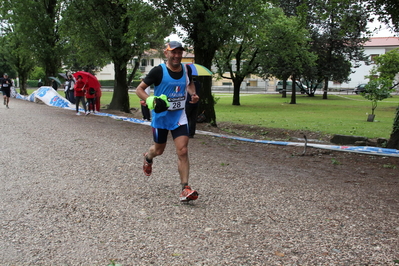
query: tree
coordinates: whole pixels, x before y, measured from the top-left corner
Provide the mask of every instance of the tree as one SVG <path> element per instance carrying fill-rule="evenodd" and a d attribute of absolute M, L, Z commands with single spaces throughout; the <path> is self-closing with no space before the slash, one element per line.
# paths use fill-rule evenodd
<path fill-rule="evenodd" d="M 17 40 L 24 43 L 18 51 L 25 56 L 31 54 L 32 58 L 36 59 L 38 64 L 44 68 L 47 77 L 52 76 L 56 76 L 61 66 L 61 59 L 63 55 L 63 44 L 61 41 L 58 29 L 58 24 L 61 18 L 60 9 L 63 1 L 57 0 L 35 1 L 16 0 L 10 1 L 3 0 L 2 2 L 9 12 L 9 18 L 8 23 L 15 25 L 15 32 Z M 46 80 L 47 84 L 50 84 L 50 80 Z"/>
<path fill-rule="evenodd" d="M 324 82 L 323 99 L 327 99 L 328 80 L 342 82 L 347 80 L 350 74 L 352 62 L 356 68 L 357 62 L 366 60 L 363 51 L 362 45 L 368 38 L 362 37 L 367 31 L 367 22 L 369 15 L 365 7 L 355 0 L 333 0 L 329 1 L 313 0 L 309 0 L 302 2 L 293 2 L 289 0 L 281 0 L 277 2 L 284 10 L 286 14 L 299 16 L 305 19 L 306 28 L 311 32 L 311 51 L 317 54 L 317 64 L 312 68 L 308 68 L 302 74 L 308 87 L 308 92 L 309 96 L 314 96 L 314 91 Z"/>
<path fill-rule="evenodd" d="M 364 91 L 360 93 L 364 98 L 371 101 L 372 107 L 372 111 L 368 118 L 367 122 L 373 122 L 374 120 L 375 114 L 375 110 L 377 107 L 378 102 L 390 97 L 390 93 L 394 90 L 392 86 L 392 80 L 387 79 L 383 78 L 374 78 L 370 77 L 370 80 L 366 86 Z"/>
<path fill-rule="evenodd" d="M 281 10 L 265 4 L 258 2 L 248 6 L 248 10 L 239 18 L 241 21 L 241 26 L 237 28 L 233 35 L 223 46 L 219 48 L 215 55 L 215 63 L 218 75 L 223 78 L 232 80 L 234 85 L 233 101 L 232 105 L 240 105 L 240 91 L 241 85 L 245 78 L 252 74 L 256 74 L 260 72 L 260 63 L 264 60 L 270 60 L 265 56 L 268 45 L 267 37 L 269 25 L 285 17 Z"/>
<path fill-rule="evenodd" d="M 296 104 L 296 78 L 300 76 L 305 70 L 305 69 L 313 66 L 316 59 L 315 55 L 309 51 L 309 44 L 310 40 L 308 36 L 308 31 L 300 25 L 302 25 L 299 17 L 281 17 L 269 26 L 268 43 L 261 65 L 264 75 L 271 74 L 283 80 L 283 90 L 282 97 L 286 97 L 286 81 L 291 77 L 293 81 L 292 84 L 291 104 Z"/>
<path fill-rule="evenodd" d="M 320 61 L 318 66 L 321 71 L 318 73 L 319 78 L 324 77 L 323 99 L 327 99 L 328 83 L 329 80 L 340 82 L 347 81 L 350 74 L 352 63 L 355 68 L 359 61 L 367 61 L 363 51 L 363 45 L 367 39 L 361 36 L 367 33 L 367 20 L 369 15 L 362 6 L 358 4 L 358 1 L 348 0 L 345 1 L 330 1 L 326 8 L 326 13 L 321 16 L 322 22 L 319 29 L 314 32 L 315 39 L 320 38 L 324 43 L 317 42 L 321 45 L 322 49 L 315 48 L 318 52 Z"/>
<path fill-rule="evenodd" d="M 128 76 L 127 71 L 129 62 L 135 57 L 140 57 L 147 50 L 151 47 L 157 47 L 162 43 L 164 38 L 171 32 L 172 26 L 172 20 L 162 15 L 162 13 L 146 2 L 137 0 L 123 0 L 119 1 L 107 0 L 70 0 L 63 16 L 66 18 L 63 24 L 63 30 L 69 38 L 71 45 L 77 48 L 77 56 L 80 62 L 85 62 L 85 66 L 92 62 L 103 63 L 95 60 L 100 53 L 102 59 L 114 62 L 115 78 L 113 96 L 109 108 L 126 112 L 130 112 L 130 107 L 128 91 Z M 131 76 L 134 76 L 138 66 L 136 65 Z M 85 24 L 80 22 L 85 20 Z"/>
<path fill-rule="evenodd" d="M 395 80 L 399 81 L 399 75 L 398 77 L 399 71 L 399 48 L 396 48 L 396 49 L 389 51 L 386 53 L 377 57 L 374 59 L 375 65 L 371 71 L 370 75 L 376 75 L 379 73 L 381 78 L 385 78 L 395 82 Z"/>
<path fill-rule="evenodd" d="M 21 33 L 25 23 L 14 17 L 13 9 L 11 9 L 10 2 L 4 1 L 1 4 L 0 14 L 2 26 L 1 47 L 0 45 L 1 53 L 4 57 L 1 61 L 7 64 L 7 69 L 1 73 L 7 72 L 12 77 L 18 77 L 20 82 L 20 93 L 26 96 L 27 92 L 26 84 L 30 73 L 35 65 L 34 54 L 30 48 L 29 43 L 25 41 L 25 36 Z"/>
<path fill-rule="evenodd" d="M 32 54 L 25 48 L 23 40 L 20 39 L 20 35 L 13 33 L 12 34 L 8 34 L 1 48 L 4 51 L 5 59 L 12 67 L 12 68 L 18 75 L 12 77 L 18 76 L 20 83 L 20 94 L 27 95 L 27 86 L 26 86 L 29 75 L 34 68 L 35 62 L 32 57 Z"/>
<path fill-rule="evenodd" d="M 368 9 L 372 12 L 373 12 L 377 15 L 378 15 L 380 21 L 383 22 L 388 25 L 392 25 L 394 31 L 399 32 L 399 2 L 396 0 L 365 0 L 364 2 L 368 5 Z"/>
<path fill-rule="evenodd" d="M 395 87 L 399 85 L 399 81 L 397 80 L 399 72 L 399 49 L 395 49 L 386 53 L 375 58 L 375 62 L 376 66 L 370 71 L 370 80 L 374 77 L 379 74 L 379 79 L 386 80 L 389 86 Z M 396 110 L 396 113 L 393 124 L 393 129 L 391 133 L 390 138 L 386 146 L 389 148 L 399 149 L 399 106 Z"/>
<path fill-rule="evenodd" d="M 399 33 L 399 1 L 395 0 L 369 0 L 365 1 L 368 6 L 369 10 L 375 12 L 375 14 L 379 15 L 379 19 L 387 24 L 392 24 L 395 31 Z M 389 59 L 386 57 L 391 57 L 391 54 L 387 53 L 387 54 L 379 56 L 379 60 L 377 65 L 387 65 L 381 68 L 381 76 L 385 76 L 385 70 L 391 74 L 389 74 L 392 78 L 392 74 L 396 72 L 397 73 L 399 72 L 398 65 L 399 67 L 399 62 L 391 59 L 396 58 L 396 55 L 394 55 Z M 393 128 L 387 146 L 388 148 L 392 148 L 399 149 L 399 106 L 396 110 L 396 113 L 393 124 Z M 398 86 L 398 83 L 394 84 Z"/>
<path fill-rule="evenodd" d="M 214 57 L 217 50 L 225 45 L 226 41 L 230 40 L 236 31 L 235 29 L 242 27 L 240 18 L 246 13 L 243 10 L 261 0 L 249 1 L 251 0 L 156 0 L 151 0 L 155 5 L 169 14 L 169 16 L 175 18 L 175 25 L 180 27 L 188 34 L 184 38 L 185 42 L 193 46 L 195 58 L 195 62 L 211 69 Z M 216 116 L 214 108 L 215 101 L 211 92 L 212 82 L 211 77 L 199 77 L 198 79 L 201 83 L 200 105 L 199 110 L 200 113 L 205 112 L 207 120 L 211 125 L 216 126 Z"/>

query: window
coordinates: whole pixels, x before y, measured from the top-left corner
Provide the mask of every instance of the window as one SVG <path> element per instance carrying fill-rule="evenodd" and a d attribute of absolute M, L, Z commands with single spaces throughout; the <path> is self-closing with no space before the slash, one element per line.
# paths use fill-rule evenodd
<path fill-rule="evenodd" d="M 143 67 L 147 66 L 147 59 L 142 59 L 141 62 L 141 66 L 145 66 Z"/>
<path fill-rule="evenodd" d="M 375 64 L 375 59 L 380 55 L 378 54 L 371 54 L 370 57 L 371 63 L 374 64 Z"/>
<path fill-rule="evenodd" d="M 151 66 L 154 66 L 154 59 L 151 59 Z"/>

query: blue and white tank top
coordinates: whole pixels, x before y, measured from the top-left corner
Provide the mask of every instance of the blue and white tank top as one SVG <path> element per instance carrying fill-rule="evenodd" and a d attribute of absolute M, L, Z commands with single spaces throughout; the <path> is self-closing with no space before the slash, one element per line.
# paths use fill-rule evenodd
<path fill-rule="evenodd" d="M 165 129 L 169 130 L 173 130 L 180 126 L 188 123 L 185 111 L 185 105 L 187 94 L 186 88 L 188 84 L 188 77 L 184 65 L 182 65 L 183 73 L 182 77 L 179 79 L 175 79 L 170 76 L 167 69 L 166 64 L 161 64 L 163 75 L 162 80 L 160 84 L 154 88 L 154 95 L 159 97 L 162 93 L 167 96 L 170 106 L 166 112 L 156 113 L 153 109 L 152 114 L 152 122 L 151 126 L 155 128 Z"/>

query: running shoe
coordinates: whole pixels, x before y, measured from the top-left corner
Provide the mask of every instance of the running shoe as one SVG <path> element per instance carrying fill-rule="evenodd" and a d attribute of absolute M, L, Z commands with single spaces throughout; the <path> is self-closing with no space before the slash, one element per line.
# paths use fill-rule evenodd
<path fill-rule="evenodd" d="M 147 153 L 145 153 L 144 156 L 144 160 L 143 169 L 144 173 L 146 176 L 150 176 L 152 172 L 152 163 L 147 162 L 146 155 L 147 157 Z"/>
<path fill-rule="evenodd" d="M 79 116 L 81 114 L 78 112 L 75 114 Z"/>
<path fill-rule="evenodd" d="M 182 191 L 179 198 L 181 202 L 189 202 L 191 200 L 196 200 L 198 197 L 198 192 L 194 190 L 192 190 L 190 186 L 185 186 L 185 187 Z"/>

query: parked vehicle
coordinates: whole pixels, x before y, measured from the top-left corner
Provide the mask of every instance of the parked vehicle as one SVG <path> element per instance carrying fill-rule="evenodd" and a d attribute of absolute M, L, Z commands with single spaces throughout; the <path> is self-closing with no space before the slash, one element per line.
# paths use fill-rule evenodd
<path fill-rule="evenodd" d="M 354 93 L 358 94 L 364 91 L 365 91 L 365 86 L 368 84 L 359 84 L 359 85 L 355 87 L 354 92 Z"/>
<path fill-rule="evenodd" d="M 308 89 L 307 86 L 302 83 L 298 81 L 296 81 L 296 91 L 302 93 L 300 94 L 304 94 L 307 93 Z M 282 93 L 283 89 L 283 82 L 284 81 L 280 80 L 276 83 L 276 91 L 279 91 L 277 92 Z M 292 81 L 288 80 L 287 79 L 286 90 L 288 92 L 292 92 Z"/>

